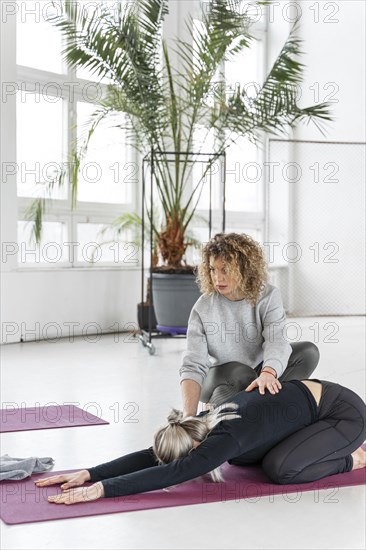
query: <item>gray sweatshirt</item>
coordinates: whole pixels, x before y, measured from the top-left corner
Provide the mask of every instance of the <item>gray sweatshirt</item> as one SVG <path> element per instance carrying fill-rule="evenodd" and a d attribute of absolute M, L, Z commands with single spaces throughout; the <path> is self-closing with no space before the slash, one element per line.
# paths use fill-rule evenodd
<path fill-rule="evenodd" d="M 189 379 L 196 381 L 201 387 L 211 365 L 218 365 L 233 361 L 238 361 L 254 369 L 263 359 L 263 366 L 269 366 L 274 369 L 279 377 L 286 368 L 292 349 L 285 337 L 284 331 L 286 317 L 279 288 L 267 283 L 254 308 L 247 300 L 233 301 L 216 292 L 212 295 L 201 295 L 192 308 L 188 323 L 187 338 L 187 348 L 183 355 L 181 366 L 179 370 L 180 380 Z"/>

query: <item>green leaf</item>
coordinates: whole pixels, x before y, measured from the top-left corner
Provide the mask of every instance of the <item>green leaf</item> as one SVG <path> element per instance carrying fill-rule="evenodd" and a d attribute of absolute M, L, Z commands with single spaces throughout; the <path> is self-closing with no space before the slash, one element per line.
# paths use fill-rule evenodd
<path fill-rule="evenodd" d="M 190 178 L 192 167 L 189 157 L 177 156 L 172 163 L 166 150 L 189 151 L 193 148 L 195 131 L 199 126 L 216 133 L 216 155 L 220 155 L 231 145 L 234 135 L 244 136 L 253 143 L 260 144 L 265 134 L 282 135 L 300 123 L 314 123 L 321 132 L 325 132 L 325 124 L 332 120 L 329 103 L 299 107 L 297 96 L 298 88 L 303 79 L 305 66 L 302 62 L 302 41 L 298 36 L 298 22 L 294 22 L 287 39 L 256 95 L 250 99 L 245 88 L 240 86 L 230 95 L 226 95 L 222 70 L 225 63 L 237 58 L 255 41 L 251 18 L 241 12 L 241 0 L 212 0 L 206 3 L 201 22 L 197 25 L 192 16 L 181 22 L 188 34 L 186 40 L 176 38 L 167 43 L 163 40 L 162 27 L 169 10 L 169 0 L 136 0 L 131 3 L 115 3 L 112 10 L 108 2 L 102 2 L 98 10 L 87 16 L 82 3 L 66 1 L 64 11 L 53 19 L 53 23 L 61 32 L 64 46 L 63 55 L 70 67 L 88 69 L 100 79 L 107 77 L 111 82 L 98 108 L 88 123 L 88 129 L 82 145 L 72 153 L 72 167 L 69 174 L 73 209 L 77 204 L 78 176 L 81 162 L 87 151 L 89 144 L 101 121 L 122 113 L 121 120 L 116 124 L 127 131 L 128 139 L 143 157 L 153 150 L 159 160 L 153 165 L 161 216 L 152 228 L 156 239 L 169 223 L 187 237 L 202 188 L 202 182 L 195 182 L 192 189 Z M 119 234 L 139 222 L 138 215 L 123 216 L 110 225 Z M 36 234 L 40 235 L 42 216 L 48 202 L 39 200 L 33 207 L 32 215 L 36 223 Z M 148 223 L 157 219 L 145 204 Z M 261 6 L 271 4 L 265 0 L 252 3 Z M 173 64 L 173 53 L 178 62 Z M 218 85 L 211 89 L 215 79 Z"/>

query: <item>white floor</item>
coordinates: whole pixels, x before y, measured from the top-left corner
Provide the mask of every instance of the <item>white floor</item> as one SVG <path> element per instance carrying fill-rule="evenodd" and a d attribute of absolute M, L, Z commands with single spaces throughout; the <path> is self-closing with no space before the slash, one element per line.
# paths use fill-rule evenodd
<path fill-rule="evenodd" d="M 79 337 L 72 342 L 67 339 L 51 342 L 31 342 L 1 347 L 1 401 L 27 406 L 74 402 L 109 421 L 110 425 L 9 433 L 2 436 L 1 453 L 13 456 L 52 456 L 56 461 L 54 470 L 89 467 L 152 444 L 153 433 L 165 420 L 171 406 L 182 408 L 178 370 L 186 339 L 154 339 L 157 353 L 153 356 L 129 335 L 106 335 L 95 343 L 88 342 Z M 264 497 L 254 502 L 246 500 L 204 504 L 11 526 L 1 523 L 1 549 L 214 549 L 365 549 L 365 487 L 352 487 L 321 491 L 318 495 L 309 492 L 288 496 Z M 299 340 L 311 340 L 319 346 L 321 357 L 313 378 L 327 379 L 346 385 L 365 399 L 365 319 L 361 317 L 320 317 L 292 319 L 301 329 Z"/>

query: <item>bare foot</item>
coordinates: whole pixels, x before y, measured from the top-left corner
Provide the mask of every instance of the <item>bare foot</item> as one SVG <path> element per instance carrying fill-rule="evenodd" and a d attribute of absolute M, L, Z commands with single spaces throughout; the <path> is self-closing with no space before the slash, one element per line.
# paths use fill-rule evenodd
<path fill-rule="evenodd" d="M 354 470 L 366 467 L 366 451 L 364 451 L 361 447 L 354 451 L 351 455 L 353 459 L 353 466 L 352 470 Z"/>

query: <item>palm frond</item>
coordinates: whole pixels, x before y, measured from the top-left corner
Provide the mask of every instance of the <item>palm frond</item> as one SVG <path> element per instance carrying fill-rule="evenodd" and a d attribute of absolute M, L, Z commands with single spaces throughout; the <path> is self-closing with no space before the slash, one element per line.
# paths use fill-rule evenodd
<path fill-rule="evenodd" d="M 219 93 L 216 94 L 215 100 L 216 105 L 211 114 L 210 124 L 219 130 L 223 127 L 240 135 L 245 135 L 252 143 L 257 143 L 265 131 L 274 135 L 282 135 L 299 122 L 307 120 L 315 122 L 320 130 L 322 122 L 331 121 L 330 103 L 324 103 L 304 108 L 298 107 L 298 86 L 303 80 L 303 64 L 297 60 L 302 55 L 301 46 L 302 41 L 296 37 L 299 23 L 295 22 L 287 39 L 258 93 L 254 98 L 249 98 L 245 89 L 238 86 L 234 93 L 225 101 Z M 227 141 L 224 146 L 228 145 Z"/>
<path fill-rule="evenodd" d="M 101 78 L 108 77 L 122 90 L 129 101 L 130 109 L 138 112 L 141 123 L 150 139 L 150 143 L 154 144 L 159 136 L 159 124 L 156 124 L 156 113 L 160 114 L 160 128 L 164 127 L 164 99 L 161 94 L 157 61 L 161 44 L 161 25 L 167 11 L 166 0 L 140 0 L 127 8 L 120 6 L 111 12 L 107 5 L 101 4 L 99 9 L 87 17 L 82 3 L 66 3 L 64 12 L 53 19 L 54 25 L 60 29 L 65 39 L 63 54 L 69 66 L 75 68 L 86 68 Z"/>
<path fill-rule="evenodd" d="M 250 17 L 242 13 L 240 0 L 209 0 L 200 22 L 196 24 L 191 15 L 185 22 L 188 40 L 174 39 L 173 46 L 162 38 L 162 28 L 169 6 L 169 0 L 136 0 L 129 4 L 116 2 L 111 9 L 107 2 L 101 2 L 93 13 L 84 9 L 84 3 L 65 0 L 63 13 L 54 17 L 53 24 L 61 31 L 64 41 L 63 55 L 69 66 L 75 69 L 87 69 L 101 79 L 107 77 L 112 81 L 99 106 L 88 122 L 88 129 L 83 142 L 73 150 L 69 175 L 72 193 L 72 206 L 76 207 L 79 170 L 93 135 L 102 120 L 117 114 L 116 126 L 124 128 L 129 139 L 142 155 L 154 149 L 159 159 L 153 168 L 164 219 L 157 223 L 155 215 L 144 204 L 155 237 L 168 226 L 186 236 L 202 191 L 201 180 L 187 192 L 192 167 L 187 156 L 183 163 L 177 158 L 170 164 L 166 150 L 189 151 L 194 143 L 194 133 L 199 125 L 217 135 L 216 155 L 220 155 L 232 143 L 235 135 L 243 136 L 257 145 L 263 133 L 279 135 L 300 123 L 312 122 L 323 132 L 323 125 L 332 120 L 329 103 L 299 107 L 297 93 L 303 78 L 304 66 L 300 61 L 302 54 L 302 42 L 298 37 L 298 21 L 293 25 L 289 35 L 266 78 L 254 97 L 249 97 L 246 88 L 238 86 L 231 95 L 226 95 L 223 77 L 220 72 L 224 63 L 242 54 L 255 40 Z M 124 215 L 111 224 L 111 228 L 119 238 L 125 230 L 139 224 L 141 220 L 137 215 Z M 42 216 L 47 202 L 40 198 L 33 206 L 31 213 L 35 221 L 35 232 L 40 235 Z M 177 56 L 178 65 L 172 62 L 171 51 Z M 268 0 L 254 2 L 259 5 L 269 5 Z M 211 88 L 214 80 L 218 80 L 218 86 Z"/>
<path fill-rule="evenodd" d="M 46 199 L 42 197 L 34 200 L 28 207 L 25 212 L 25 219 L 28 223 L 32 223 L 32 230 L 31 235 L 38 244 L 41 240 L 42 236 L 42 232 L 43 217 L 46 210 Z"/>

